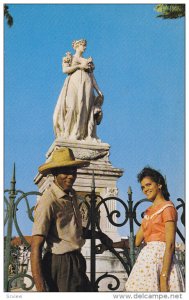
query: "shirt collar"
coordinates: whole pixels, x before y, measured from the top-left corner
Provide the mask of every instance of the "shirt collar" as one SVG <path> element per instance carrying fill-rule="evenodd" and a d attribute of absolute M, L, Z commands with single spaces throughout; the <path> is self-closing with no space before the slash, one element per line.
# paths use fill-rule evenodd
<path fill-rule="evenodd" d="M 54 192 L 55 192 L 55 194 L 58 199 L 62 198 L 66 199 L 67 197 L 67 199 L 74 196 L 75 194 L 75 192 L 72 188 L 68 196 L 67 192 L 66 194 L 60 187 L 58 187 L 53 181 L 51 187 L 52 187 Z"/>
<path fill-rule="evenodd" d="M 146 212 L 150 212 L 150 213 L 155 211 L 159 209 L 165 205 L 168 204 L 173 203 L 169 200 L 168 199 L 167 203 L 161 203 L 153 207 L 153 206 L 148 207 L 146 210 Z"/>

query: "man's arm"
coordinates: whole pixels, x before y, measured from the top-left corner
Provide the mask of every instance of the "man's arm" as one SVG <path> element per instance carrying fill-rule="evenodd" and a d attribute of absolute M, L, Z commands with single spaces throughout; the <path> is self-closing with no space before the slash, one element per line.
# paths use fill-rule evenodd
<path fill-rule="evenodd" d="M 102 244 L 96 245 L 96 254 L 102 254 L 104 251 L 114 249 L 112 248 L 128 249 L 130 248 L 129 241 L 129 240 L 124 239 L 122 240 L 121 240 L 117 242 L 112 242 L 111 246 L 109 248 L 106 244 Z"/>
<path fill-rule="evenodd" d="M 31 247 L 31 268 L 34 281 L 38 292 L 46 292 L 45 284 L 42 272 L 42 249 L 45 241 L 45 237 L 44 236 L 36 235 L 37 236 L 32 236 Z"/>
<path fill-rule="evenodd" d="M 101 240 L 101 242 L 109 247 L 112 247 L 113 242 L 111 238 L 108 238 L 110 237 L 101 231 L 95 231 L 95 239 L 97 239 Z M 84 239 L 91 239 L 91 230 L 84 227 L 83 228 L 83 235 Z"/>
<path fill-rule="evenodd" d="M 112 248 L 123 248 L 121 249 L 129 248 L 129 240 L 125 240 L 125 239 L 122 240 L 117 242 L 113 242 L 113 240 L 107 235 L 101 231 L 95 231 L 95 238 L 100 240 L 102 244 L 97 245 L 96 248 L 96 253 L 99 254 L 103 253 L 103 252 Z M 87 229 L 83 227 L 83 237 L 86 239 L 91 239 L 91 230 Z"/>

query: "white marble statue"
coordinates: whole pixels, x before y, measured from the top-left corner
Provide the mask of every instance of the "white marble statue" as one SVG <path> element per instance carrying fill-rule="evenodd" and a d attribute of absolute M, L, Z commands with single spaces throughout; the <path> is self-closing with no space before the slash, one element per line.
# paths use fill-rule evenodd
<path fill-rule="evenodd" d="M 82 57 L 82 55 L 86 49 L 87 41 L 82 39 L 81 40 L 73 41 L 72 45 L 75 51 L 74 56 L 69 52 L 66 53 L 62 63 L 64 73 L 68 74 L 58 99 L 53 116 L 53 120 L 54 130 L 56 137 L 61 137 L 65 139 L 78 140 L 83 140 L 91 142 L 99 141 L 96 134 L 96 125 L 100 124 L 102 117 L 102 112 L 101 108 L 103 101 L 103 95 L 98 86 L 93 74 L 94 64 L 91 57 L 87 58 Z M 96 97 L 94 91 L 98 92 Z"/>

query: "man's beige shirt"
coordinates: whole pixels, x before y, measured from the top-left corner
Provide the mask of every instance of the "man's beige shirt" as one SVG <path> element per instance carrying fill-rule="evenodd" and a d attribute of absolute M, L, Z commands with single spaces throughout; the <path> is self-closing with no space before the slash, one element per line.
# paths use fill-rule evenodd
<path fill-rule="evenodd" d="M 42 194 L 35 208 L 34 213 L 34 223 L 32 233 L 32 235 L 41 235 L 46 237 L 47 251 L 51 252 L 55 254 L 61 254 L 65 253 L 79 249 L 84 245 L 85 241 L 82 236 L 82 220 L 77 201 L 76 195 L 74 191 L 71 192 L 69 196 L 54 183 Z"/>

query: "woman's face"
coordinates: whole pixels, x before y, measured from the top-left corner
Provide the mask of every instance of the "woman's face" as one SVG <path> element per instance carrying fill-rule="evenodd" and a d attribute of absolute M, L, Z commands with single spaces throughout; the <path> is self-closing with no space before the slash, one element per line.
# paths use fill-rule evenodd
<path fill-rule="evenodd" d="M 77 47 L 76 49 L 82 53 L 85 51 L 86 47 L 87 46 L 83 43 L 80 43 Z"/>
<path fill-rule="evenodd" d="M 144 177 L 141 182 L 141 188 L 143 192 L 146 196 L 148 200 L 153 201 L 157 198 L 157 196 L 161 195 L 161 189 L 162 185 L 158 184 L 154 181 L 150 178 L 152 177 Z"/>

